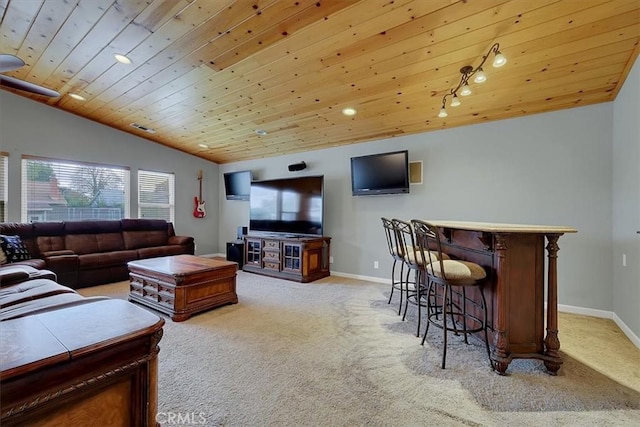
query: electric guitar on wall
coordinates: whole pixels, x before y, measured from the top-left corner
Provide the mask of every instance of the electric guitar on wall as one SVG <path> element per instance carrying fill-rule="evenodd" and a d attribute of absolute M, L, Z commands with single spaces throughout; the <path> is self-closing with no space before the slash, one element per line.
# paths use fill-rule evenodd
<path fill-rule="evenodd" d="M 202 200 L 202 186 L 203 172 L 201 169 L 198 173 L 199 189 L 199 196 L 194 197 L 195 208 L 193 212 L 194 217 L 199 218 L 203 218 L 206 216 L 205 205 L 206 201 Z"/>

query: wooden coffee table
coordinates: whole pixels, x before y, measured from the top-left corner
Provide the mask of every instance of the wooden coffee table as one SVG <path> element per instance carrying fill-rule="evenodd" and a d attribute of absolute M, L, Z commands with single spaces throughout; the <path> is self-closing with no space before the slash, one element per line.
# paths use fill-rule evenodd
<path fill-rule="evenodd" d="M 187 319 L 194 314 L 226 304 L 238 303 L 236 291 L 236 279 L 237 263 L 221 260 L 199 257 L 191 255 L 176 255 L 133 261 L 128 263 L 130 275 L 130 287 L 129 300 L 149 307 L 169 315 L 173 321 L 179 322 Z"/>

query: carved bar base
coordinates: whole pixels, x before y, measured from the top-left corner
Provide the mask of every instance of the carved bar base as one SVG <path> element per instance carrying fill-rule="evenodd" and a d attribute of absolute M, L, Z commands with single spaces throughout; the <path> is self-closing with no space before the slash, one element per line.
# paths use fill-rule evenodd
<path fill-rule="evenodd" d="M 488 274 L 484 289 L 488 304 L 488 322 L 491 351 L 491 358 L 496 372 L 504 376 L 512 359 L 538 359 L 542 361 L 550 374 L 555 375 L 562 365 L 557 329 L 557 239 L 565 233 L 575 233 L 575 229 L 569 227 L 466 222 L 460 221 L 428 221 L 440 228 L 444 240 L 442 249 L 453 258 L 471 261 L 483 266 Z M 548 258 L 546 332 L 545 337 L 545 238 L 548 243 L 546 247 Z"/>

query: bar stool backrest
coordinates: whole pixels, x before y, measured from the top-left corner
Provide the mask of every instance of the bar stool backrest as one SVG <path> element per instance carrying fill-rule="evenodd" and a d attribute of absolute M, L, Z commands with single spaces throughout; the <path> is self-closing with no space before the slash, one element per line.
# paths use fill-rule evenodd
<path fill-rule="evenodd" d="M 404 256 L 402 250 L 398 241 L 398 234 L 395 226 L 391 220 L 384 217 L 381 218 L 382 221 L 388 247 L 389 252 L 393 259 L 399 261 L 404 261 Z"/>
<path fill-rule="evenodd" d="M 443 256 L 439 230 L 433 225 L 423 220 L 413 219 L 411 222 L 413 226 L 417 248 L 417 254 L 419 254 L 428 274 L 434 276 L 433 266 L 432 263 L 438 262 L 440 265 L 440 271 L 443 272 L 443 279 L 446 280 L 445 270 L 443 263 L 447 257 Z"/>

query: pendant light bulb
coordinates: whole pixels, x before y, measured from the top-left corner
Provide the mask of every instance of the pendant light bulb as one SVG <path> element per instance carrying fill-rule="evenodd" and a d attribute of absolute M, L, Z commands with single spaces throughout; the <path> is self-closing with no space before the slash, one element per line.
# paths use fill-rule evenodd
<path fill-rule="evenodd" d="M 472 92 L 472 91 L 468 85 L 468 83 L 461 87 L 460 94 L 462 96 L 467 96 L 473 93 Z"/>
<path fill-rule="evenodd" d="M 482 83 L 486 81 L 487 79 L 486 75 L 483 71 L 481 67 L 476 74 L 474 80 L 475 83 Z"/>
<path fill-rule="evenodd" d="M 444 118 L 448 116 L 448 114 L 445 108 L 442 108 L 439 113 L 437 117 Z"/>
<path fill-rule="evenodd" d="M 493 67 L 497 68 L 501 67 L 507 63 L 507 60 L 505 56 L 498 51 L 495 56 L 493 63 Z"/>
<path fill-rule="evenodd" d="M 452 107 L 456 107 L 460 105 L 461 103 L 458 98 L 456 94 L 454 94 L 451 101 L 450 106 Z"/>

